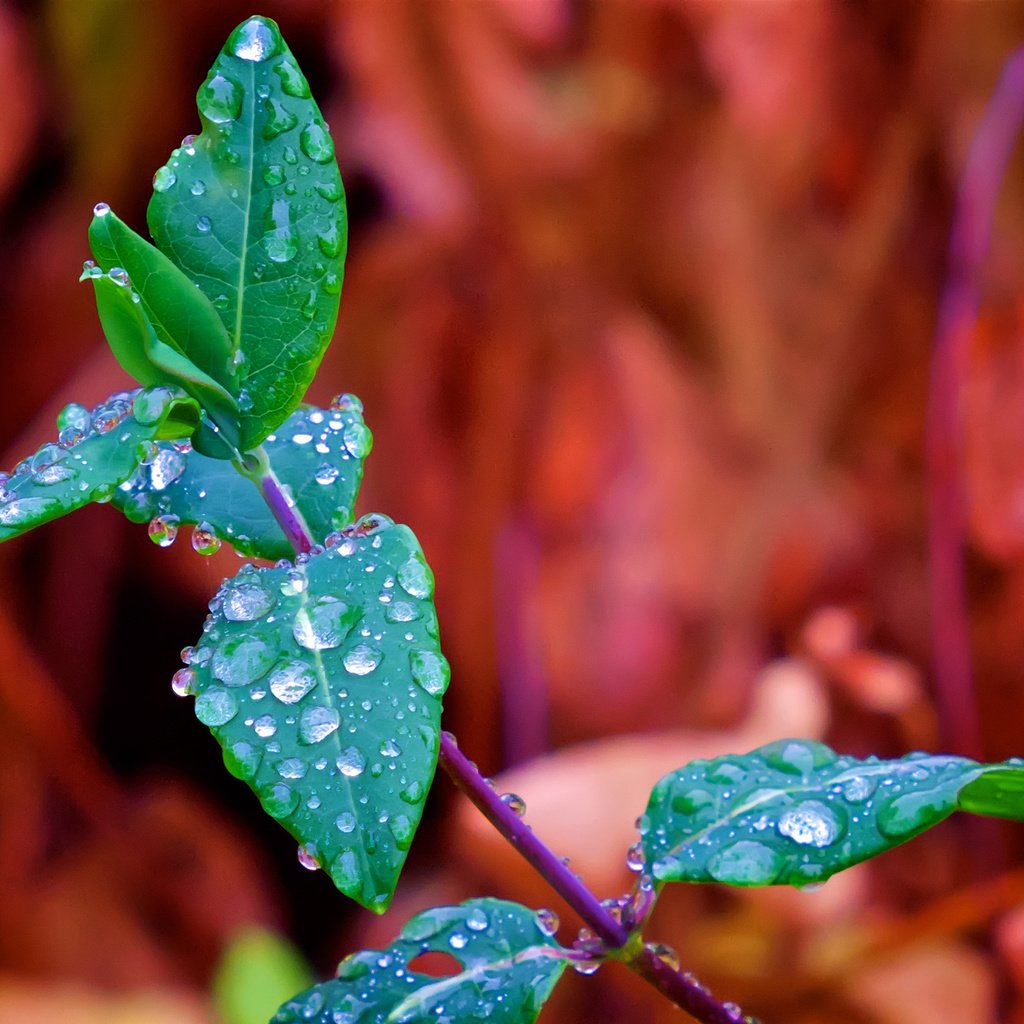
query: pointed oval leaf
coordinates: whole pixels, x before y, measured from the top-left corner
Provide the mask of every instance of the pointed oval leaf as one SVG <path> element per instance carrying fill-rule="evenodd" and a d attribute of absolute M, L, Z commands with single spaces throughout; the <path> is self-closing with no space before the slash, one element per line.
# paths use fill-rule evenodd
<path fill-rule="evenodd" d="M 209 422 L 200 422 L 193 438 L 195 446 L 214 459 L 230 459 L 236 457 L 240 441 L 237 404 L 225 388 L 193 363 L 187 356 L 159 339 L 126 272 L 120 267 L 106 273 L 94 266 L 83 273 L 83 279 L 93 283 L 100 320 L 112 351 L 126 372 L 145 385 L 164 384 L 179 388 L 198 402 L 207 415 Z"/>
<path fill-rule="evenodd" d="M 263 807 L 303 844 L 303 857 L 324 867 L 341 891 L 377 913 L 387 908 L 418 823 L 437 761 L 442 696 L 450 675 L 439 645 L 432 576 L 412 531 L 381 516 L 370 516 L 329 538 L 332 547 L 294 565 L 257 570 L 250 565 L 224 584 L 211 604 L 211 615 L 178 688 L 196 693 L 195 713 L 222 744 L 227 768 L 254 788 Z"/>
<path fill-rule="evenodd" d="M 823 881 L 841 870 L 889 850 L 937 824 L 959 809 L 1024 819 L 1024 767 L 1010 763 L 986 766 L 965 758 L 914 753 L 897 760 L 840 756 L 819 742 L 795 739 L 778 741 L 745 754 L 695 761 L 659 780 L 641 822 L 641 842 L 650 871 L 658 881 L 716 882 L 745 886 L 788 884 L 803 886 Z"/>
<path fill-rule="evenodd" d="M 231 464 L 164 443 L 154 458 L 139 468 L 115 494 L 112 502 L 133 522 L 148 522 L 159 516 L 174 516 L 179 523 L 207 523 L 219 539 L 233 545 L 240 554 L 274 561 L 291 556 L 292 549 L 253 482 L 238 473 Z M 363 461 L 372 446 L 372 437 L 363 420 L 361 403 L 354 396 L 342 395 L 327 409 L 300 407 L 262 446 L 279 482 L 290 491 L 313 537 L 320 542 L 331 532 L 350 524 L 363 470 Z"/>
<path fill-rule="evenodd" d="M 162 252 L 123 223 L 106 204 L 97 204 L 89 231 L 90 248 L 101 270 L 108 273 L 118 267 L 125 271 L 139 297 L 143 311 L 160 340 L 185 356 L 192 363 L 232 394 L 237 391 L 237 372 L 233 365 L 231 344 L 219 315 L 206 295 Z"/>
<path fill-rule="evenodd" d="M 464 1022 L 487 1020 L 490 1024 L 533 1024 L 569 961 L 569 953 L 550 936 L 539 916 L 521 905 L 497 899 L 474 899 L 457 906 L 434 907 L 408 920 L 399 938 L 384 950 L 363 950 L 340 962 L 336 978 L 314 986 L 283 1005 L 270 1024 L 406 1024 L 443 1021 Z M 438 977 L 422 973 L 410 966 L 423 953 L 449 954 L 461 968 L 451 975 Z"/>
<path fill-rule="evenodd" d="M 327 128 L 303 76 L 273 21 L 253 17 L 235 30 L 196 96 L 203 131 L 186 139 L 155 177 L 148 218 L 155 243 L 207 294 L 222 319 L 239 363 L 243 448 L 253 449 L 297 407 L 313 376 L 332 335 L 337 314 L 347 236 L 347 216 L 341 180 Z"/>
<path fill-rule="evenodd" d="M 11 475 L 0 475 L 0 542 L 95 501 L 108 502 L 117 487 L 134 472 L 148 453 L 155 438 L 174 435 L 176 431 L 192 432 L 200 414 L 196 402 L 177 391 L 166 388 L 116 394 L 91 410 L 75 403 L 66 407 L 58 419 L 58 442 L 46 445 L 15 468 Z"/>

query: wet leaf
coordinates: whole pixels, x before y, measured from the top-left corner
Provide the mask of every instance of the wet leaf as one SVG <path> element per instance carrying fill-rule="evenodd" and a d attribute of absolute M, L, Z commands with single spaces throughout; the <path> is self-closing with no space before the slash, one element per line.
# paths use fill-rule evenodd
<path fill-rule="evenodd" d="M 161 444 L 157 455 L 146 465 L 140 466 L 123 488 L 116 492 L 112 502 L 134 522 L 147 522 L 158 516 L 174 516 L 179 523 L 208 523 L 214 534 L 244 555 L 274 560 L 291 556 L 292 549 L 253 482 L 239 474 L 231 464 L 194 452 L 182 453 L 171 444 Z M 329 410 L 302 406 L 264 442 L 263 449 L 279 482 L 289 489 L 313 537 L 320 542 L 331 532 L 350 523 L 363 471 L 363 463 L 373 439 L 363 420 L 361 403 L 351 395 L 337 399 Z"/>
<path fill-rule="evenodd" d="M 195 402 L 175 389 L 161 388 L 116 394 L 91 410 L 75 403 L 66 407 L 57 419 L 58 441 L 44 446 L 0 479 L 0 541 L 7 540 L 94 501 L 109 501 L 116 488 L 138 468 L 156 438 L 189 436 L 199 422 L 199 409 Z"/>
<path fill-rule="evenodd" d="M 273 1019 L 272 1024 L 332 1024 L 336 1022 L 404 1024 L 415 1021 L 487 1021 L 491 1024 L 532 1024 L 568 963 L 565 950 L 553 940 L 536 914 L 518 904 L 495 899 L 475 899 L 457 906 L 435 907 L 408 920 L 399 938 L 384 950 L 363 950 L 340 962 L 337 979 L 319 984 L 286 1003 Z M 441 953 L 454 959 L 459 968 L 455 973 L 437 978 L 409 967 L 424 953 Z"/>
<path fill-rule="evenodd" d="M 436 765 L 442 697 L 450 675 L 439 645 L 432 576 L 412 531 L 376 514 L 330 536 L 327 550 L 288 567 L 256 570 L 251 564 L 223 585 L 211 605 L 211 618 L 175 686 L 196 694 L 195 713 L 221 743 L 227 768 L 254 788 L 265 809 L 302 843 L 301 859 L 308 866 L 323 866 L 340 890 L 377 913 L 387 908 L 418 823 Z"/>
<path fill-rule="evenodd" d="M 241 24 L 232 34 L 196 96 L 203 132 L 185 140 L 156 175 L 148 217 L 155 243 L 206 293 L 225 325 L 239 373 L 242 447 L 250 450 L 281 424 L 300 402 L 329 342 L 337 315 L 347 237 L 347 218 L 344 194 L 330 135 L 304 78 L 274 22 L 256 16 Z"/>
<path fill-rule="evenodd" d="M 805 740 L 780 740 L 745 754 L 696 761 L 658 780 L 641 823 L 642 846 L 654 877 L 660 881 L 718 882 L 744 886 L 787 884 L 802 886 L 821 882 L 837 872 L 889 850 L 941 822 L 957 809 L 1024 820 L 1024 763 L 985 765 L 960 757 L 916 753 L 897 760 L 859 759 L 838 755 L 822 743 Z"/>

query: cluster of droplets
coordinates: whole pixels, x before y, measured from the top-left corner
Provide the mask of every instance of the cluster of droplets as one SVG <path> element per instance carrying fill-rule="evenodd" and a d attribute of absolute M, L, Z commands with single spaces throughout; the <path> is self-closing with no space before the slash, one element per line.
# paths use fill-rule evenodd
<path fill-rule="evenodd" d="M 958 790 L 976 775 L 978 767 L 966 759 L 913 754 L 894 762 L 841 757 L 815 741 L 782 740 L 741 757 L 694 762 L 657 783 L 648 812 L 639 823 L 642 837 L 638 852 L 653 856 L 652 872 L 659 880 L 713 880 L 735 885 L 763 885 L 782 882 L 812 889 L 834 872 L 873 855 L 941 820 L 955 809 Z"/>

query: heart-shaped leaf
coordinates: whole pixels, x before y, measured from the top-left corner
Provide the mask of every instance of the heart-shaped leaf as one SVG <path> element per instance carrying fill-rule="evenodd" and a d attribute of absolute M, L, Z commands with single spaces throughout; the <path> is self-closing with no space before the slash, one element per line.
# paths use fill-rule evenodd
<path fill-rule="evenodd" d="M 432 908 L 410 919 L 395 942 L 383 950 L 364 950 L 340 962 L 336 978 L 314 986 L 283 1005 L 270 1024 L 410 1024 L 415 1021 L 488 1022 L 492 1024 L 533 1024 L 569 962 L 569 953 L 550 936 L 544 918 L 517 904 L 497 899 L 474 899 L 460 905 Z M 415 970 L 415 959 L 425 953 L 443 953 L 453 958 L 460 970 L 440 978 Z"/>
<path fill-rule="evenodd" d="M 196 402 L 177 391 L 166 388 L 116 394 L 91 410 L 75 403 L 66 407 L 58 418 L 58 442 L 45 445 L 8 474 L 0 475 L 0 541 L 6 540 L 94 501 L 108 501 L 118 486 L 138 468 L 156 438 L 189 436 L 198 424 L 200 412 Z"/>
<path fill-rule="evenodd" d="M 252 481 L 239 474 L 231 464 L 163 443 L 155 456 L 116 491 L 112 502 L 134 522 L 147 522 L 163 516 L 171 523 L 206 523 L 217 538 L 231 544 L 243 555 L 273 560 L 290 557 L 293 550 Z M 321 542 L 330 533 L 350 523 L 363 471 L 363 461 L 372 444 L 372 437 L 362 418 L 362 404 L 352 395 L 340 395 L 327 410 L 301 406 L 262 446 L 277 479 L 290 492 L 313 538 Z M 158 529 L 153 536 L 163 539 L 174 535 Z"/>
<path fill-rule="evenodd" d="M 237 372 L 233 365 L 231 344 L 219 315 L 208 298 L 168 257 L 122 222 L 105 203 L 95 206 L 93 220 L 89 230 L 89 240 L 94 258 L 102 271 L 109 274 L 119 268 L 125 272 L 137 294 L 146 317 L 160 340 L 187 357 L 189 361 L 233 395 L 237 393 Z"/>
<path fill-rule="evenodd" d="M 412 531 L 381 516 L 369 516 L 327 539 L 330 547 L 311 557 L 299 556 L 295 565 L 257 570 L 249 564 L 223 586 L 211 604 L 211 617 L 185 668 L 175 678 L 175 690 L 196 693 L 195 713 L 222 744 L 227 768 L 254 788 L 265 809 L 301 842 L 303 861 L 324 866 L 340 890 L 377 913 L 387 908 L 418 823 L 437 760 L 442 695 L 449 681 L 449 668 L 439 649 L 432 576 Z"/>
<path fill-rule="evenodd" d="M 239 373 L 242 447 L 250 450 L 280 425 L 300 402 L 331 338 L 337 314 L 347 236 L 347 218 L 342 184 L 328 130 L 302 74 L 273 21 L 255 16 L 237 27 L 196 95 L 203 131 L 186 139 L 157 173 L 147 219 L 156 244 L 206 293 L 224 322 Z"/>
<path fill-rule="evenodd" d="M 745 886 L 780 884 L 809 885 L 888 850 L 939 823 L 958 809 L 1024 820 L 1024 764 L 983 765 L 965 758 L 914 753 L 898 760 L 860 759 L 838 755 L 822 743 L 806 740 L 781 740 L 745 754 L 695 761 L 661 779 L 654 788 L 641 825 L 641 842 L 650 870 L 657 881 L 717 882 Z"/>

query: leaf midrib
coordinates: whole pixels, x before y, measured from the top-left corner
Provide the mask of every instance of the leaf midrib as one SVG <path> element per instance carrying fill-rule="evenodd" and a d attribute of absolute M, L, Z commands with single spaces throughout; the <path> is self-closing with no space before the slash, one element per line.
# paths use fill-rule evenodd
<path fill-rule="evenodd" d="M 236 287 L 236 310 L 231 353 L 233 360 L 241 346 L 242 325 L 245 285 L 245 276 L 248 254 L 248 240 L 254 196 L 253 190 L 255 154 L 256 93 L 255 89 L 256 65 L 248 61 L 250 76 L 248 95 L 251 103 L 251 115 L 247 122 L 249 131 L 246 193 L 246 201 L 243 214 L 243 226 L 239 259 L 238 281 Z"/>

